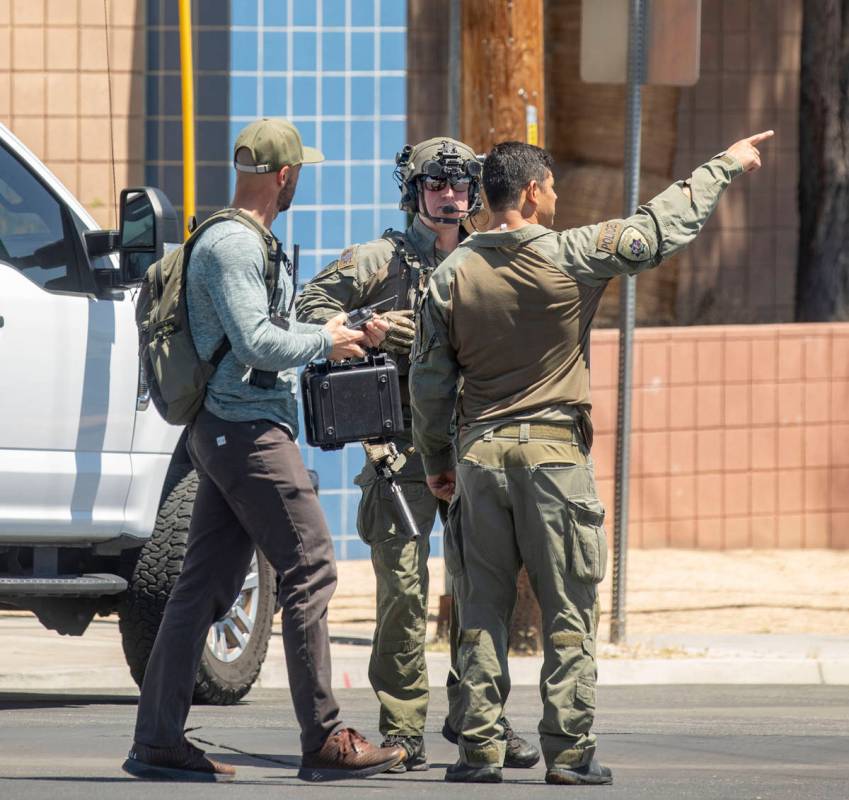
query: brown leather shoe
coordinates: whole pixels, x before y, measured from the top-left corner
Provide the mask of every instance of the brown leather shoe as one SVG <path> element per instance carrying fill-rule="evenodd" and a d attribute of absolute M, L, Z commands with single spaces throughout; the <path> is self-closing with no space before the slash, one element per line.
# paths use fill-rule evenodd
<path fill-rule="evenodd" d="M 215 761 L 207 757 L 204 752 L 184 738 L 181 744 L 168 747 L 155 747 L 134 743 L 122 767 L 125 772 L 137 777 L 150 780 L 192 781 L 199 782 L 228 782 L 234 780 L 236 772 L 232 766 Z"/>
<path fill-rule="evenodd" d="M 308 781 L 322 781 L 352 778 L 363 778 L 384 772 L 401 762 L 407 753 L 401 746 L 377 747 L 371 744 L 353 728 L 345 728 L 328 737 L 323 745 L 319 750 L 303 754 L 298 778 Z"/>

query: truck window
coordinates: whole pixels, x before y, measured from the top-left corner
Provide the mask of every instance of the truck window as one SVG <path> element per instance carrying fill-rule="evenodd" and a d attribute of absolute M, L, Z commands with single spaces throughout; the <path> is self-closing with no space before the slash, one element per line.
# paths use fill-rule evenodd
<path fill-rule="evenodd" d="M 69 235 L 67 215 L 59 201 L 6 148 L 0 147 L 0 261 L 16 268 L 25 276 L 44 289 L 50 291 L 81 291 L 72 241 Z"/>

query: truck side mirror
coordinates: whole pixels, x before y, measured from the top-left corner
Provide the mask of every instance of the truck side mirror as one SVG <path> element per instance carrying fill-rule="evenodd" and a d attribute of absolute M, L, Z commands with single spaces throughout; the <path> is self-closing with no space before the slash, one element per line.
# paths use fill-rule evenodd
<path fill-rule="evenodd" d="M 95 230 L 84 232 L 84 242 L 88 256 L 93 259 L 113 253 L 118 249 L 120 241 L 119 236 L 119 231 L 113 230 Z"/>
<path fill-rule="evenodd" d="M 120 232 L 119 241 L 120 263 L 120 281 L 123 286 L 131 286 L 141 283 L 149 266 L 164 255 L 169 244 L 178 245 L 181 241 L 176 213 L 166 195 L 156 187 L 135 187 L 122 190 L 120 198 Z"/>

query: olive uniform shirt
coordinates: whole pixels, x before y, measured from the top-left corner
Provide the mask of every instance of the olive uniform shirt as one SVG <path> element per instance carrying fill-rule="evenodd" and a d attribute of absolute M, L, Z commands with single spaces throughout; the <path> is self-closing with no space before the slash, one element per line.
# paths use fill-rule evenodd
<path fill-rule="evenodd" d="M 709 217 L 723 191 L 743 168 L 734 158 L 723 153 L 696 169 L 688 180 L 676 182 L 629 217 L 557 232 L 535 224 L 508 231 L 495 230 L 470 236 L 433 272 L 421 310 L 410 378 L 415 448 L 422 454 L 427 475 L 454 468 L 456 457 L 452 445 L 451 424 L 460 376 L 464 387 L 457 407 L 460 450 L 487 431 L 507 421 L 554 421 L 590 409 L 590 326 L 607 283 L 618 275 L 634 275 L 653 267 L 691 242 Z M 689 186 L 691 198 L 682 190 Z"/>
<path fill-rule="evenodd" d="M 363 244 L 353 245 L 344 250 L 338 259 L 330 264 L 306 285 L 296 301 L 297 319 L 302 322 L 323 323 L 341 312 L 347 312 L 383 301 L 404 292 L 401 279 L 402 260 L 394 242 L 388 238 L 382 238 Z M 448 254 L 436 249 L 436 233 L 424 224 L 416 214 L 410 227 L 401 235 L 408 255 L 420 262 L 424 270 L 433 270 Z M 407 384 L 409 357 L 392 355 L 398 366 L 405 416 L 409 417 L 409 396 Z M 408 296 L 400 302 L 388 303 L 378 309 L 378 313 L 396 308 L 408 309 L 412 307 L 412 298 Z M 410 287 L 415 290 L 418 276 L 411 275 Z"/>

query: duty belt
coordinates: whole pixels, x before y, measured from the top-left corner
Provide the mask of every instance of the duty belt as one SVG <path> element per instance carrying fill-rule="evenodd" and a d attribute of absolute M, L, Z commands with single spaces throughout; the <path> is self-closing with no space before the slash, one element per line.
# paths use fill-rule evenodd
<path fill-rule="evenodd" d="M 555 424 L 535 423 L 522 423 L 520 424 L 509 424 L 493 430 L 490 435 L 484 435 L 484 440 L 494 437 L 516 439 L 521 442 L 528 441 L 532 439 L 542 439 L 573 443 L 574 439 L 573 429 L 574 423 Z"/>

